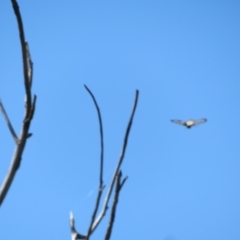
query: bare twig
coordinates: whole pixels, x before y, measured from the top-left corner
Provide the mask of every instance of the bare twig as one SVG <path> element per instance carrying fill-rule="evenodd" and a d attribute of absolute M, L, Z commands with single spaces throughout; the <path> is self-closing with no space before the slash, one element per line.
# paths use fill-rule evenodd
<path fill-rule="evenodd" d="M 9 129 L 16 144 L 20 143 L 19 142 L 18 138 L 13 128 L 11 123 L 5 110 L 2 102 L 1 101 L 0 99 L 0 108 L 7 124 Z"/>
<path fill-rule="evenodd" d="M 97 110 L 99 123 L 100 131 L 100 143 L 101 147 L 100 162 L 100 172 L 99 187 L 98 194 L 96 200 L 95 208 L 94 209 L 89 227 L 87 235 L 87 240 L 91 234 L 91 229 L 97 213 L 99 206 L 102 194 L 104 188 L 103 181 L 103 173 L 104 155 L 104 145 L 103 132 L 103 128 L 101 114 L 100 109 L 94 96 L 90 90 L 85 84 L 84 86 L 88 92 L 91 96 L 94 102 L 95 106 Z"/>
<path fill-rule="evenodd" d="M 16 0 L 11 0 L 14 12 L 17 20 L 19 32 L 22 51 L 23 70 L 26 96 L 25 114 L 21 131 L 20 136 L 17 138 L 18 140 L 10 165 L 8 172 L 4 180 L 0 189 L 0 207 L 10 187 L 16 173 L 20 165 L 21 161 L 21 157 L 24 150 L 27 139 L 32 135 L 29 131 L 30 126 L 33 116 L 35 108 L 36 100 L 36 96 L 35 94 L 32 102 L 31 90 L 32 80 L 33 64 L 31 60 L 29 49 L 24 36 L 24 31 L 21 16 L 18 5 Z M 3 114 L 6 120 L 7 114 Z M 10 122 L 11 121 L 7 121 L 8 127 Z M 10 130 L 12 134 L 14 133 Z"/>
<path fill-rule="evenodd" d="M 23 67 L 24 79 L 26 95 L 26 107 L 27 109 L 31 107 L 32 100 L 31 99 L 31 83 L 30 85 L 31 80 L 31 76 L 32 74 L 29 74 L 29 70 L 32 73 L 32 69 L 29 69 L 29 67 L 32 67 L 30 63 L 30 55 L 28 45 L 26 41 L 25 40 L 24 30 L 21 16 L 18 4 L 16 0 L 11 0 L 14 11 L 17 21 L 19 30 L 20 40 L 22 51 L 22 57 Z M 30 75 L 30 79 L 29 77 Z"/>
<path fill-rule="evenodd" d="M 100 157 L 100 184 L 102 187 L 103 181 L 103 171 L 104 155 L 104 144 L 103 131 L 103 127 L 101 115 L 100 109 L 94 96 L 90 90 L 85 84 L 84 86 L 88 92 L 91 96 L 94 102 L 95 106 L 97 110 L 99 123 L 100 137 L 101 152 Z"/>
<path fill-rule="evenodd" d="M 126 131 L 124 139 L 122 151 L 119 159 L 117 165 L 115 172 L 114 172 L 112 180 L 107 194 L 105 198 L 104 204 L 102 210 L 97 218 L 93 224 L 91 231 L 91 233 L 93 232 L 101 221 L 107 210 L 108 206 L 108 204 L 112 191 L 115 181 L 115 179 L 120 169 L 120 167 L 124 158 L 125 153 L 127 145 L 128 139 L 128 138 L 133 120 L 133 119 L 137 105 L 139 92 L 137 89 L 136 91 L 133 109 L 131 114 L 130 118 Z"/>
<path fill-rule="evenodd" d="M 73 240 L 82 239 L 86 239 L 86 236 L 79 234 L 75 229 L 75 222 L 74 217 L 72 212 L 70 212 L 70 223 L 71 235 L 71 239 Z"/>
<path fill-rule="evenodd" d="M 122 172 L 120 171 L 117 175 L 115 181 L 116 182 L 115 189 L 115 193 L 113 203 L 111 210 L 110 218 L 108 227 L 106 232 L 105 239 L 105 240 L 109 240 L 111 236 L 113 226 L 115 218 L 117 206 L 120 192 L 121 189 L 127 179 L 127 177 L 124 178 L 122 182 L 121 183 Z"/>

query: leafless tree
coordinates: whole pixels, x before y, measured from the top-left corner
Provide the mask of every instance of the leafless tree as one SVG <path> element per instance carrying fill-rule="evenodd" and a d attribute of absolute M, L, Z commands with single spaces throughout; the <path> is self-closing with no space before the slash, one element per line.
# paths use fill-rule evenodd
<path fill-rule="evenodd" d="M 122 172 L 121 167 L 125 154 L 129 135 L 138 101 L 139 92 L 136 89 L 134 104 L 126 130 L 123 143 L 121 154 L 117 162 L 116 167 L 105 198 L 103 206 L 99 214 L 98 212 L 101 198 L 105 186 L 103 182 L 104 151 L 103 125 L 100 110 L 96 100 L 89 88 L 85 85 L 86 89 L 90 95 L 95 105 L 98 115 L 100 134 L 100 146 L 101 144 L 100 160 L 99 188 L 89 227 L 85 235 L 78 233 L 75 228 L 74 221 L 74 217 L 72 211 L 70 214 L 70 222 L 71 236 L 72 240 L 83 239 L 89 239 L 104 217 L 109 206 L 110 197 L 113 195 L 113 202 L 111 208 L 108 227 L 106 228 L 105 240 L 110 239 L 114 223 L 120 192 L 127 178 L 127 177 L 122 178 Z M 28 45 L 25 39 L 23 25 L 17 1 L 15 0 L 11 0 L 14 12 L 16 16 L 19 31 L 22 54 L 23 67 L 25 90 L 26 94 L 25 99 L 25 114 L 20 135 L 18 137 L 16 134 L 9 118 L 4 108 L 3 104 L 0 99 L 0 108 L 6 121 L 8 127 L 15 142 L 16 146 L 10 165 L 8 173 L 7 173 L 0 190 L 0 207 L 10 187 L 16 173 L 19 168 L 21 162 L 21 158 L 28 138 L 32 135 L 29 131 L 35 108 L 36 102 L 36 95 L 32 96 L 31 90 L 33 73 L 33 62 L 32 62 Z M 114 185 L 115 187 L 115 191 L 113 191 Z"/>

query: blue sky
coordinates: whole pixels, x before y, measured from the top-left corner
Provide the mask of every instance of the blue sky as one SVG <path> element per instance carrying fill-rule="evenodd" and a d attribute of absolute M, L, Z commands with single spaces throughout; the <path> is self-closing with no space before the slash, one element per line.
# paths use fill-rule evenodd
<path fill-rule="evenodd" d="M 69 211 L 74 211 L 76 227 L 81 233 L 86 233 L 97 191 L 100 148 L 97 115 L 92 100 L 82 85 L 86 84 L 91 89 L 97 99 L 101 109 L 104 127 L 105 149 L 105 184 L 108 185 L 120 153 L 124 134 L 132 107 L 136 88 L 140 91 L 139 101 L 122 170 L 129 177 L 121 192 L 112 239 L 211 240 L 231 240 L 240 239 L 240 150 L 239 146 L 240 86 L 239 78 L 240 74 L 240 5 L 238 1 L 124 1 L 76 1 L 19 1 L 25 29 L 26 38 L 29 43 L 34 66 L 33 92 L 38 96 L 36 112 L 31 128 L 33 135 L 29 140 L 23 155 L 21 167 L 1 208 L 0 226 L 0 239 L 70 239 L 69 220 Z M 10 1 L 2 1 L 1 5 L 0 24 L 1 33 L 0 60 L 0 96 L 17 133 L 19 133 L 24 111 L 24 90 L 20 47 L 16 22 Z M 0 176 L 1 182 L 7 171 L 13 151 L 14 144 L 2 116 L 0 122 L 1 161 Z M 171 119 L 204 118 L 209 121 L 190 130 L 172 123 Z M 101 225 L 91 239 L 103 239 L 109 215 L 107 215 Z"/>

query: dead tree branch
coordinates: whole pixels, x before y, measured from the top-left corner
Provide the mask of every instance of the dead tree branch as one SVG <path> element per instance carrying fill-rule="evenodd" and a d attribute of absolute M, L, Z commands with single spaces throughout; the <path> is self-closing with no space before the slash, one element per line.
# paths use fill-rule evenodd
<path fill-rule="evenodd" d="M 6 122 L 9 129 L 16 144 L 20 143 L 19 142 L 18 138 L 14 130 L 7 114 L 4 107 L 2 102 L 1 101 L 0 99 L 0 108 L 4 117 Z"/>
<path fill-rule="evenodd" d="M 16 0 L 11 0 L 15 15 L 17 20 L 19 32 L 21 46 L 22 52 L 23 71 L 24 75 L 24 79 L 26 95 L 26 102 L 27 108 L 29 107 L 30 109 L 32 100 L 31 99 L 32 94 L 31 93 L 31 82 L 32 68 L 31 70 L 32 65 L 28 45 L 25 39 L 24 29 L 20 12 L 18 4 Z"/>
<path fill-rule="evenodd" d="M 104 204 L 101 212 L 100 213 L 98 217 L 95 221 L 92 227 L 92 232 L 94 231 L 102 219 L 106 212 L 108 207 L 108 203 L 112 192 L 115 181 L 115 179 L 119 171 L 124 158 L 127 145 L 128 141 L 128 137 L 130 132 L 133 120 L 133 119 L 137 105 L 139 92 L 137 89 L 136 91 L 134 103 L 134 104 L 130 118 L 126 131 L 123 143 L 123 146 L 121 154 L 119 159 L 117 165 L 115 172 L 114 172 L 112 180 L 107 194 L 105 198 Z"/>
<path fill-rule="evenodd" d="M 75 229 L 75 222 L 74 217 L 72 212 L 70 212 L 70 221 L 71 235 L 71 239 L 74 240 L 82 239 L 86 239 L 86 236 L 79 234 Z"/>
<path fill-rule="evenodd" d="M 96 200 L 95 208 L 94 209 L 89 227 L 88 231 L 87 236 L 90 236 L 91 232 L 91 227 L 96 217 L 96 216 L 99 206 L 102 194 L 104 188 L 103 181 L 103 173 L 104 155 L 104 145 L 103 130 L 101 114 L 100 109 L 94 96 L 90 90 L 85 84 L 84 86 L 88 92 L 91 96 L 93 100 L 98 114 L 98 118 L 100 130 L 100 142 L 101 148 L 100 161 L 100 172 L 99 187 L 98 194 Z"/>
<path fill-rule="evenodd" d="M 124 178 L 122 182 L 121 181 L 122 173 L 120 170 L 116 177 L 115 182 L 115 193 L 113 202 L 111 210 L 110 218 L 108 227 L 106 232 L 105 239 L 105 240 L 109 240 L 111 236 L 112 230 L 114 223 L 116 212 L 118 202 L 120 191 L 122 187 L 127 179 L 127 177 Z"/>
<path fill-rule="evenodd" d="M 30 125 L 34 114 L 36 102 L 36 96 L 35 94 L 32 101 L 32 95 L 31 91 L 33 71 L 33 64 L 31 58 L 29 49 L 28 44 L 25 40 L 24 31 L 22 20 L 17 1 L 15 0 L 11 0 L 14 12 L 16 16 L 19 31 L 21 48 L 22 50 L 22 54 L 23 70 L 25 90 L 26 97 L 25 98 L 25 114 L 21 131 L 19 137 L 17 137 L 8 117 L 2 103 L 0 105 L 1 110 L 7 123 L 9 129 L 16 143 L 15 151 L 12 158 L 8 172 L 4 180 L 0 189 L 0 207 L 10 187 L 16 173 L 20 165 L 21 161 L 21 157 L 24 150 L 27 139 L 32 135 L 29 131 Z"/>
<path fill-rule="evenodd" d="M 111 214 L 108 228 L 106 234 L 105 239 L 110 239 L 115 217 L 117 207 L 120 191 L 127 178 L 126 176 L 121 183 L 121 178 L 122 174 L 120 168 L 124 158 L 129 136 L 135 112 L 137 105 L 139 92 L 137 89 L 136 91 L 134 103 L 131 115 L 129 120 L 124 138 L 123 145 L 120 157 L 117 164 L 109 189 L 106 195 L 103 207 L 98 217 L 96 219 L 97 210 L 98 212 L 99 204 L 101 199 L 103 187 L 103 182 L 102 178 L 103 172 L 103 132 L 101 116 L 99 107 L 94 96 L 89 89 L 85 85 L 85 87 L 91 96 L 93 100 L 98 113 L 98 116 L 100 128 L 101 145 L 100 168 L 100 180 L 99 189 L 95 206 L 90 225 L 86 236 L 80 235 L 84 237 L 88 240 L 101 221 L 105 214 L 108 208 L 108 203 L 110 199 L 114 185 L 116 183 L 116 187 L 113 204 L 111 210 Z M 73 233 L 71 222 L 71 216 L 70 221 L 71 230 Z M 78 232 L 73 236 L 77 236 Z M 75 232 L 75 227 L 74 230 Z"/>

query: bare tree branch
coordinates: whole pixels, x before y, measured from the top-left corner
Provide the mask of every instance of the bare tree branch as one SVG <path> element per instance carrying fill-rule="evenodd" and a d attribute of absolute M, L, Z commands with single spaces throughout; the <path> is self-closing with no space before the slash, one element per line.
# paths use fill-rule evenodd
<path fill-rule="evenodd" d="M 75 229 L 75 222 L 74 217 L 72 212 L 70 212 L 70 221 L 71 235 L 71 239 L 73 240 L 82 239 L 86 239 L 86 236 L 79 234 Z"/>
<path fill-rule="evenodd" d="M 113 175 L 113 176 L 108 192 L 106 196 L 102 210 L 99 215 L 97 219 L 95 221 L 92 227 L 91 232 L 92 233 L 96 228 L 101 221 L 107 210 L 108 206 L 108 204 L 112 191 L 115 181 L 115 179 L 120 169 L 120 167 L 124 158 L 125 153 L 127 145 L 128 139 L 128 138 L 133 120 L 133 119 L 137 105 L 139 92 L 137 89 L 136 91 L 134 103 L 134 104 L 130 118 L 126 131 L 124 139 L 122 151 L 119 159 L 117 165 L 116 169 Z"/>
<path fill-rule="evenodd" d="M 16 145 L 14 153 L 12 158 L 8 172 L 4 180 L 0 189 L 0 207 L 10 187 L 16 173 L 20 165 L 21 161 L 21 157 L 24 150 L 27 139 L 32 135 L 29 131 L 30 126 L 33 115 L 35 110 L 36 98 L 35 94 L 32 102 L 31 88 L 32 82 L 33 64 L 31 60 L 30 54 L 27 42 L 25 41 L 24 32 L 21 16 L 18 5 L 16 0 L 11 0 L 14 12 L 17 20 L 19 32 L 22 51 L 23 70 L 26 96 L 25 114 L 21 131 L 20 136 L 16 139 L 18 139 L 18 143 Z M 5 112 L 3 106 L 1 107 L 2 111 Z M 7 114 L 3 114 L 6 120 Z M 8 127 L 10 122 L 11 121 L 7 121 Z M 14 133 L 10 130 L 12 134 Z"/>
<path fill-rule="evenodd" d="M 100 130 L 100 143 L 101 147 L 100 162 L 100 171 L 99 188 L 98 193 L 94 210 L 92 216 L 88 231 L 87 236 L 87 240 L 91 234 L 91 228 L 95 219 L 99 206 L 102 194 L 104 188 L 103 181 L 103 173 L 104 155 L 104 145 L 103 132 L 103 128 L 101 114 L 100 109 L 94 96 L 90 90 L 85 84 L 84 86 L 88 92 L 91 96 L 94 102 L 98 115 L 99 124 Z"/>
<path fill-rule="evenodd" d="M 88 92 L 91 96 L 94 102 L 95 106 L 97 110 L 99 123 L 100 137 L 101 152 L 100 155 L 100 186 L 104 185 L 103 184 L 103 172 L 104 156 L 104 144 L 103 131 L 103 127 L 101 115 L 100 109 L 94 96 L 90 90 L 85 84 L 84 86 Z"/>
<path fill-rule="evenodd" d="M 13 128 L 11 123 L 5 110 L 2 102 L 1 101 L 0 99 L 0 108 L 7 124 L 9 129 L 16 144 L 20 143 L 19 142 L 18 138 Z"/>
<path fill-rule="evenodd" d="M 19 30 L 20 40 L 22 51 L 22 57 L 23 67 L 24 79 L 26 95 L 26 107 L 27 109 L 31 107 L 31 101 L 32 103 L 31 96 L 31 75 L 33 74 L 29 74 L 29 71 L 33 72 L 31 71 L 33 70 L 28 67 L 32 67 L 30 63 L 30 55 L 28 45 L 26 41 L 25 40 L 24 30 L 21 16 L 18 4 L 16 0 L 11 0 L 14 11 L 17 21 Z M 29 77 L 30 75 L 30 79 Z"/>
<path fill-rule="evenodd" d="M 120 168 L 123 161 L 128 141 L 128 139 L 133 120 L 135 112 L 137 105 L 139 92 L 137 89 L 136 91 L 134 103 L 131 115 L 129 120 L 124 138 L 122 151 L 115 170 L 109 189 L 105 198 L 104 204 L 102 210 L 97 218 L 96 217 L 97 212 L 101 198 L 103 187 L 103 182 L 102 178 L 103 172 L 103 136 L 102 123 L 100 111 L 96 100 L 94 96 L 91 92 L 86 85 L 84 85 L 87 90 L 91 96 L 93 100 L 98 113 L 98 116 L 100 128 L 101 143 L 100 170 L 100 179 L 99 190 L 97 198 L 96 203 L 89 228 L 85 239 L 88 240 L 101 221 L 106 212 L 108 207 L 108 203 L 110 199 L 114 185 L 116 183 L 116 189 L 113 203 L 111 211 L 111 215 L 109 225 L 106 234 L 106 239 L 110 238 L 114 222 L 120 191 L 125 182 L 127 177 L 124 178 L 121 183 L 121 178 L 122 174 Z M 75 240 L 79 233 L 75 231 L 73 218 L 70 214 L 70 223 L 72 235 L 72 240 Z M 80 236 L 84 236 L 81 233 Z"/>
<path fill-rule="evenodd" d="M 109 240 L 111 236 L 112 230 L 114 223 L 116 212 L 118 202 L 120 191 L 122 187 L 127 179 L 127 177 L 124 178 L 122 182 L 121 183 L 122 172 L 120 171 L 117 175 L 115 181 L 115 193 L 113 203 L 111 210 L 110 218 L 108 227 L 106 232 L 105 239 L 105 240 Z"/>

